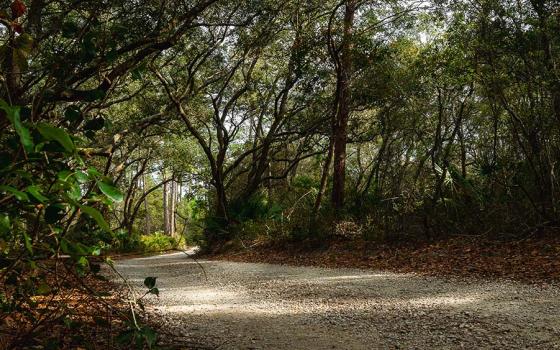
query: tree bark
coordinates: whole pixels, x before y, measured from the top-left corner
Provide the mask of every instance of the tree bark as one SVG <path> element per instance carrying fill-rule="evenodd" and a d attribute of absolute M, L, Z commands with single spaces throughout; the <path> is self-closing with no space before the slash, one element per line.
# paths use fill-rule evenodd
<path fill-rule="evenodd" d="M 165 170 L 163 170 L 163 179 L 164 183 L 163 192 L 163 218 L 164 234 L 168 235 L 169 233 L 169 228 L 168 209 L 168 201 L 169 195 L 168 197 L 169 186 L 167 181 L 166 183 L 166 179 Z"/>
<path fill-rule="evenodd" d="M 145 225 L 144 230 L 145 234 L 149 234 L 152 233 L 151 230 L 151 220 L 149 210 L 148 201 L 146 193 L 146 178 L 144 174 L 142 177 L 143 191 L 143 195 L 144 199 L 143 200 L 145 212 Z"/>
<path fill-rule="evenodd" d="M 170 198 L 171 204 L 169 210 L 168 217 L 169 215 L 169 225 L 170 235 L 175 238 L 176 230 L 176 222 L 175 218 L 176 204 L 177 182 L 173 180 L 171 182 L 171 191 Z"/>
<path fill-rule="evenodd" d="M 346 159 L 347 128 L 350 110 L 350 79 L 352 68 L 352 32 L 354 21 L 354 17 L 357 5 L 355 0 L 348 0 L 345 7 L 344 28 L 342 41 L 340 62 L 337 73 L 337 82 L 339 86 L 339 104 L 338 111 L 333 128 L 334 150 L 333 186 L 332 193 L 332 203 L 335 210 L 337 211 L 343 208 L 345 199 L 345 181 Z"/>
<path fill-rule="evenodd" d="M 321 207 L 322 200 L 325 192 L 329 173 L 329 170 L 331 166 L 333 153 L 333 139 L 332 136 L 329 140 L 328 150 L 327 153 L 327 157 L 324 162 L 322 172 L 320 184 L 318 193 L 314 204 L 312 218 L 314 219 L 316 218 Z"/>

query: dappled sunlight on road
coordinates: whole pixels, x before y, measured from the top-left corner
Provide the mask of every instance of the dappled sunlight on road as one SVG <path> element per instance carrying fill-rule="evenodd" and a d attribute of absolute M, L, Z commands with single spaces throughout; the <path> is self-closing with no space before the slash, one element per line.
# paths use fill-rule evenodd
<path fill-rule="evenodd" d="M 290 339 L 296 339 L 307 348 L 321 349 L 330 344 L 339 344 L 338 348 L 371 349 L 376 344 L 387 344 L 379 339 L 393 337 L 413 341 L 439 342 L 443 328 L 449 337 L 448 348 L 455 344 L 452 339 L 460 339 L 468 345 L 473 331 L 481 338 L 489 329 L 498 334 L 531 324 L 535 331 L 523 333 L 531 342 L 550 342 L 560 338 L 560 321 L 552 315 L 560 313 L 560 307 L 556 289 L 542 291 L 530 286 L 506 282 L 489 282 L 469 280 L 450 280 L 406 274 L 356 269 L 337 269 L 213 261 L 195 262 L 182 253 L 118 261 L 115 267 L 142 291 L 145 276 L 156 276 L 160 296 L 148 295 L 145 299 L 159 314 L 167 316 L 172 324 L 193 325 L 195 333 L 202 337 L 218 332 L 217 337 L 223 341 L 231 341 L 231 349 L 250 348 L 246 339 L 261 339 L 262 348 L 292 349 Z M 532 296 L 523 298 L 519 295 Z"/>

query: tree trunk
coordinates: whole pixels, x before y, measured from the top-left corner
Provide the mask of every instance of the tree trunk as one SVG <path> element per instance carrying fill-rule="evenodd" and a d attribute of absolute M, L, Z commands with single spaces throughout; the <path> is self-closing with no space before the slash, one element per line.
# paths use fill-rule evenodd
<path fill-rule="evenodd" d="M 332 162 L 333 148 L 333 138 L 331 137 L 329 141 L 327 156 L 323 165 L 321 179 L 318 193 L 314 204 L 312 217 L 314 221 L 315 217 L 316 218 L 321 207 L 322 199 L 326 188 L 329 172 L 330 167 Z"/>
<path fill-rule="evenodd" d="M 173 180 L 171 182 L 171 189 L 172 187 L 171 196 L 171 205 L 169 214 L 170 220 L 170 235 L 175 238 L 176 232 L 176 220 L 175 216 L 177 201 L 177 182 Z"/>
<path fill-rule="evenodd" d="M 333 126 L 334 150 L 334 161 L 333 178 L 332 201 L 334 209 L 338 211 L 343 208 L 345 198 L 345 172 L 347 133 L 347 128 L 350 110 L 350 79 L 352 68 L 352 31 L 356 6 L 356 0 L 348 0 L 345 7 L 344 28 L 342 42 L 340 63 L 337 74 L 337 82 L 339 86 L 339 104 L 338 111 L 335 122 Z"/>
<path fill-rule="evenodd" d="M 144 174 L 142 177 L 143 192 L 144 200 L 143 199 L 145 214 L 145 225 L 144 230 L 145 234 L 149 234 L 152 233 L 151 230 L 151 221 L 148 204 L 148 200 L 146 194 L 146 179 Z"/>
<path fill-rule="evenodd" d="M 165 182 L 163 189 L 163 220 L 164 232 L 165 234 L 169 234 L 169 228 L 168 209 L 168 204 L 169 206 L 168 200 L 168 196 L 169 186 L 167 182 Z M 165 171 L 163 171 L 163 181 L 166 181 Z"/>
<path fill-rule="evenodd" d="M 221 174 L 215 174 L 213 180 L 214 182 L 214 186 L 216 190 L 216 212 L 217 216 L 223 223 L 225 228 L 229 223 L 229 217 L 227 207 L 227 197 L 224 184 L 222 178 Z"/>

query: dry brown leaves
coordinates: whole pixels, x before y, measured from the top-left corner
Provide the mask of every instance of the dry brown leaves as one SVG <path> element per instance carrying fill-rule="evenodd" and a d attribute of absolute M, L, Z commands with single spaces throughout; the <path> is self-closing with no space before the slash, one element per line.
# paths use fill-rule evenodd
<path fill-rule="evenodd" d="M 81 278 L 69 272 L 57 276 L 58 281 L 49 280 L 47 284 L 58 287 L 46 295 L 33 297 L 34 305 L 21 305 L 20 311 L 7 314 L 0 314 L 0 349 L 9 348 L 28 348 L 32 347 L 64 349 L 110 349 L 118 347 L 114 340 L 116 335 L 124 328 L 123 316 L 127 311 L 127 305 L 123 302 L 122 293 L 110 283 L 92 276 Z"/>
<path fill-rule="evenodd" d="M 244 262 L 261 262 L 296 265 L 305 265 L 327 267 L 347 267 L 377 269 L 399 272 L 413 272 L 427 275 L 472 277 L 481 278 L 504 278 L 533 283 L 560 281 L 560 237 L 533 238 L 503 242 L 480 237 L 462 236 L 431 243 L 403 243 L 377 244 L 360 241 L 334 241 L 319 249 L 304 248 L 299 243 L 279 246 L 259 245 L 250 250 L 221 253 L 213 258 Z"/>

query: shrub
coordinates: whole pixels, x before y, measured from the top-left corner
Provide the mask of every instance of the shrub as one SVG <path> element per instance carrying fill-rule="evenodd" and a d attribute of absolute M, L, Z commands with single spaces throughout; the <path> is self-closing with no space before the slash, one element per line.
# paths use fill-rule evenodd
<path fill-rule="evenodd" d="M 140 246 L 143 252 L 154 252 L 167 250 L 176 249 L 182 246 L 184 242 L 184 239 L 180 238 L 177 239 L 173 237 L 164 234 L 160 232 L 155 233 L 150 235 L 141 235 L 139 238 Z"/>

